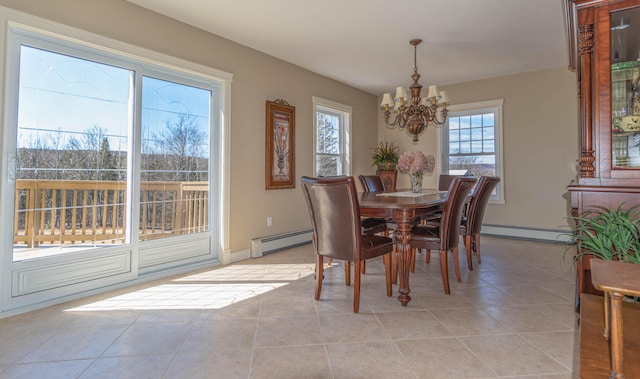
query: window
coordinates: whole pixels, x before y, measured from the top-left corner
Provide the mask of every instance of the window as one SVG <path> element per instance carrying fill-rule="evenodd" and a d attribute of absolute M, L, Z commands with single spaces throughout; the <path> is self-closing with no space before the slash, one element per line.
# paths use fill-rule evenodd
<path fill-rule="evenodd" d="M 326 176 L 349 175 L 351 170 L 350 167 L 350 133 L 351 107 L 315 97 L 313 97 L 313 103 L 315 119 L 314 120 L 315 131 L 314 136 L 314 167 L 316 176 Z"/>
<path fill-rule="evenodd" d="M 502 145 L 502 110 L 503 100 L 496 100 L 476 103 L 451 106 L 447 122 L 442 129 L 440 150 L 442 157 L 442 163 L 441 172 L 445 174 L 471 174 L 477 177 L 484 175 L 498 176 L 502 179 L 491 198 L 493 202 L 504 202 L 503 190 Z"/>

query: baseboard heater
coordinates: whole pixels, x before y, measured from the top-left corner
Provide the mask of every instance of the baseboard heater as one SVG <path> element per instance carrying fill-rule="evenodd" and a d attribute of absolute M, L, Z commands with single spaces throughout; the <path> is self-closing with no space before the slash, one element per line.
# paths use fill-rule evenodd
<path fill-rule="evenodd" d="M 266 254 L 273 253 L 285 249 L 311 242 L 312 230 L 308 229 L 304 230 L 257 238 L 251 240 L 251 257 L 254 258 L 260 257 Z"/>

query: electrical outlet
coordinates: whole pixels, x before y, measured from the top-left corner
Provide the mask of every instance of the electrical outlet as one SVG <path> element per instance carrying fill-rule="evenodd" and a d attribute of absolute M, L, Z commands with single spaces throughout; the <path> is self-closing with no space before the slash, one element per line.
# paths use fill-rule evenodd
<path fill-rule="evenodd" d="M 268 227 L 272 226 L 272 223 L 273 221 L 271 216 L 268 216 L 267 219 L 267 226 L 270 226 Z"/>

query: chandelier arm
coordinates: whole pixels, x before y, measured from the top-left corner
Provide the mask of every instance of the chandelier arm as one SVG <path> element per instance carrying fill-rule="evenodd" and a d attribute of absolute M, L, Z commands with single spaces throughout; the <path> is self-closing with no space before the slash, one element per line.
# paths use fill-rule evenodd
<path fill-rule="evenodd" d="M 409 115 L 407 111 L 406 110 L 403 112 L 399 113 L 397 117 L 399 120 L 398 124 L 401 129 L 404 129 L 406 126 L 409 119 Z"/>
<path fill-rule="evenodd" d="M 405 119 L 403 123 L 403 119 L 404 113 L 398 113 L 395 117 L 392 122 L 389 122 L 391 112 L 389 111 L 385 111 L 384 114 L 384 118 L 386 126 L 390 129 L 394 129 L 396 127 L 400 127 L 400 129 L 403 129 L 406 125 L 406 121 Z"/>
<path fill-rule="evenodd" d="M 445 107 L 441 111 L 442 119 L 440 120 L 438 119 L 437 114 L 437 107 L 433 104 L 430 108 L 430 115 L 431 113 L 430 120 L 434 125 L 435 126 L 440 126 L 444 124 L 447 120 L 448 111 Z"/>
<path fill-rule="evenodd" d="M 384 114 L 384 120 L 387 127 L 387 128 L 392 129 L 394 129 L 397 125 L 398 119 L 397 115 L 394 121 L 390 123 L 389 121 L 390 117 L 390 113 L 389 111 L 385 111 Z"/>

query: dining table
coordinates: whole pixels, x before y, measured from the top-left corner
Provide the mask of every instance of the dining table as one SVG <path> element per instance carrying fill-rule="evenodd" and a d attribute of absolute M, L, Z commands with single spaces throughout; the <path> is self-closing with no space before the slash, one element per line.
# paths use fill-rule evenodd
<path fill-rule="evenodd" d="M 394 238 L 395 242 L 395 259 L 397 263 L 399 292 L 398 299 L 404 307 L 411 301 L 409 282 L 411 255 L 411 250 L 410 246 L 412 225 L 422 218 L 441 211 L 447 197 L 447 191 L 439 191 L 435 189 L 424 189 L 420 192 L 415 193 L 410 190 L 399 189 L 395 192 L 365 192 L 359 193 L 359 202 L 361 217 L 385 218 L 396 223 L 397 227 Z"/>

